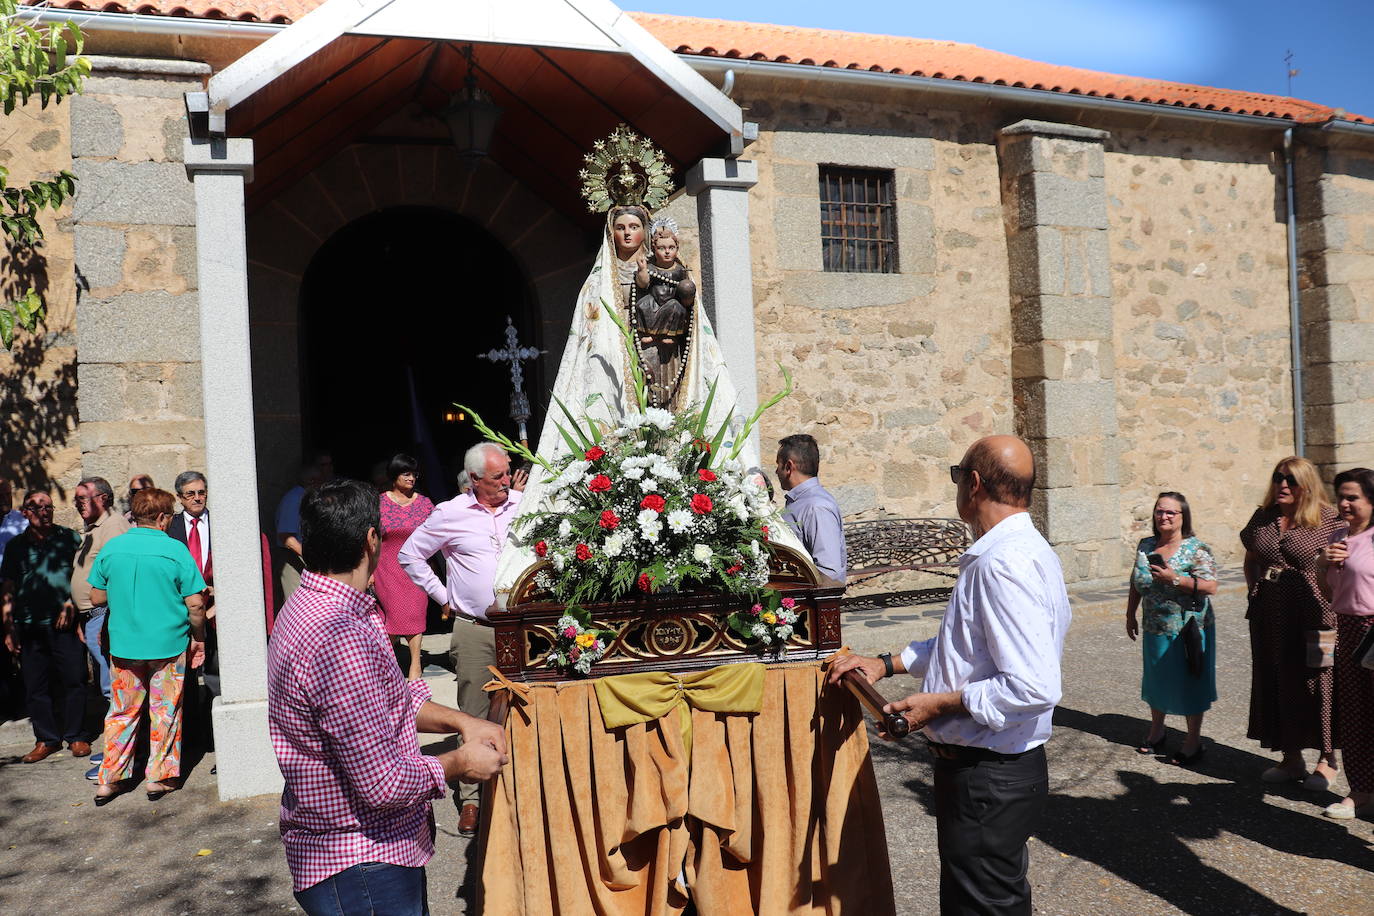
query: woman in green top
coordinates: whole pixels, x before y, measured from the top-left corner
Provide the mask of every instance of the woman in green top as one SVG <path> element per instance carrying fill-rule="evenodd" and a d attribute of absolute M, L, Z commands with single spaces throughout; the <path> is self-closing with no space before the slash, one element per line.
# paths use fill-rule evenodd
<path fill-rule="evenodd" d="M 183 683 L 189 657 L 193 668 L 203 657 L 204 600 L 201 593 L 207 588 L 186 546 L 166 535 L 176 501 L 170 492 L 148 487 L 135 493 L 131 507 L 136 527 L 106 543 L 88 576 L 94 604 L 109 604 L 108 629 L 111 670 L 111 701 L 105 725 L 105 749 L 95 801 L 99 806 L 130 789 L 137 730 L 146 698 L 150 720 L 150 753 L 146 769 L 148 798 L 152 801 L 180 788 L 180 757 Z"/>
<path fill-rule="evenodd" d="M 1185 715 L 1188 731 L 1181 749 L 1170 758 L 1172 763 L 1188 766 L 1202 756 L 1201 731 L 1203 715 L 1215 699 L 1216 637 L 1210 598 L 1217 590 L 1215 560 L 1206 544 L 1193 535 L 1190 507 L 1181 492 L 1160 492 L 1153 507 L 1153 536 L 1140 540 L 1130 582 L 1126 626 L 1129 639 L 1142 635 L 1143 672 L 1141 697 L 1151 708 L 1152 725 L 1144 744 L 1136 749 L 1141 753 L 1156 753 L 1164 743 L 1166 714 Z M 1190 617 L 1196 617 L 1202 631 L 1203 661 L 1201 673 L 1194 675 L 1188 669 L 1183 641 L 1177 638 Z M 1144 604 L 1143 620 L 1137 622 L 1137 609 Z"/>

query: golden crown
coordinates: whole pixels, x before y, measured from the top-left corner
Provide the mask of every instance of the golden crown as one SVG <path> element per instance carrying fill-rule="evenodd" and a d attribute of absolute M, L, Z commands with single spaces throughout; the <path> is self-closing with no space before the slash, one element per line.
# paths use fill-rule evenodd
<path fill-rule="evenodd" d="M 607 139 L 595 141 L 593 151 L 583 156 L 587 167 L 580 170 L 578 177 L 582 182 L 581 194 L 592 212 L 604 212 L 615 206 L 641 205 L 652 211 L 666 202 L 673 191 L 672 170 L 661 151 L 656 149 L 648 138 L 641 138 L 622 123 Z"/>

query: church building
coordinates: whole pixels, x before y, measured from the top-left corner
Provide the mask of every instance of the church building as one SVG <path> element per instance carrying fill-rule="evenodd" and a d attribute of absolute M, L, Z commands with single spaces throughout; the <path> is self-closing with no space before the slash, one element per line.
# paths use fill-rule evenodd
<path fill-rule="evenodd" d="M 49 305 L 45 326 L 1 354 L 0 475 L 20 487 L 51 485 L 63 511 L 80 477 L 149 474 L 163 487 L 185 468 L 204 470 L 212 487 L 223 692 L 215 716 L 223 797 L 271 792 L 281 783 L 266 735 L 265 628 L 259 535 L 309 455 L 329 451 L 340 474 L 365 478 L 393 452 L 424 447 L 438 496 L 449 495 L 461 452 L 479 437 L 458 401 L 516 437 L 511 363 L 486 358 L 512 341 L 542 352 L 521 364 L 530 432 L 539 430 L 578 296 L 606 223 L 579 198 L 579 169 L 594 144 L 622 124 L 663 151 L 679 190 L 667 204 L 746 414 L 794 377 L 796 390 L 763 418 L 759 435 L 765 463 L 784 434 L 811 432 L 822 445 L 821 477 L 849 518 L 954 516 L 949 469 L 978 436 L 1014 432 L 1030 441 L 1040 466 L 1033 514 L 1074 582 L 1122 582 L 1159 490 L 1187 493 L 1198 534 L 1238 566 L 1237 533 L 1262 497 L 1274 462 L 1293 453 L 1310 456 L 1326 475 L 1374 460 L 1374 121 L 1307 101 L 1078 70 L 949 42 L 625 12 L 606 0 L 155 0 L 132 4 L 56 0 L 32 15 L 81 25 L 94 69 L 83 94 L 41 111 L 35 103 L 1 119 L 0 161 L 15 182 L 68 168 L 79 178 L 73 202 L 45 219 L 46 241 L 28 257 L 0 265 L 0 288 L 38 287 Z"/>

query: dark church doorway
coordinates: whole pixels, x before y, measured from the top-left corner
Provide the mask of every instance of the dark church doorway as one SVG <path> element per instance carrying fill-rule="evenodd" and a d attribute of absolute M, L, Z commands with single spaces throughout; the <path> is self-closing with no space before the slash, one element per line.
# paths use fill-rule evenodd
<path fill-rule="evenodd" d="M 492 426 L 515 439 L 514 423 L 510 419 L 510 367 L 478 358 L 478 353 L 505 346 L 506 315 L 512 318 L 524 345 L 538 346 L 534 301 L 520 267 L 507 250 L 481 227 L 449 211 L 425 207 L 395 207 L 358 219 L 332 236 L 314 256 L 301 285 L 303 453 L 330 451 L 338 475 L 371 480 L 378 465 L 398 452 L 409 452 L 421 462 L 421 490 L 438 499 L 452 497 L 464 450 L 481 438 L 468 416 L 455 416 L 454 401 L 473 407 Z M 524 362 L 526 392 L 537 411 L 544 389 L 537 361 Z M 541 415 L 529 422 L 530 430 L 540 429 Z"/>

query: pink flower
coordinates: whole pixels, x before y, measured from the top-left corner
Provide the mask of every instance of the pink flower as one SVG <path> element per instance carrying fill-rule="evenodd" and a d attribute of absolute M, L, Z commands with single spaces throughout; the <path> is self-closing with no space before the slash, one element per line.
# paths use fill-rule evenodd
<path fill-rule="evenodd" d="M 577 636 L 577 629 L 571 625 L 563 629 L 562 634 L 565 638 L 572 639 Z"/>
<path fill-rule="evenodd" d="M 574 662 L 581 656 L 581 649 L 574 645 L 569 652 L 569 660 Z"/>
<path fill-rule="evenodd" d="M 788 597 L 781 598 L 781 606 L 789 610 L 795 608 L 796 604 L 795 599 Z"/>
<path fill-rule="evenodd" d="M 762 611 L 761 605 L 756 603 L 752 606 L 751 611 L 755 616 L 761 615 Z"/>

